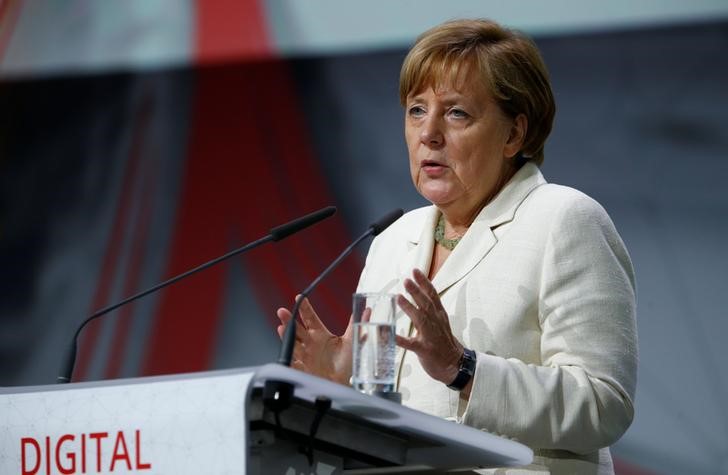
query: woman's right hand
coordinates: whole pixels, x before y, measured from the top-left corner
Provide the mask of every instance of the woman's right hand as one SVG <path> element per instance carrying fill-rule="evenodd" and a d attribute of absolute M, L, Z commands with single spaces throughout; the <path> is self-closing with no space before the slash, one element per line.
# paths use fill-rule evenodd
<path fill-rule="evenodd" d="M 329 331 L 315 312 L 308 299 L 303 299 L 300 308 L 300 319 L 296 328 L 296 338 L 291 366 L 297 369 L 348 386 L 352 371 L 352 322 L 351 318 L 344 334 L 340 336 L 336 336 Z M 277 328 L 278 335 L 282 338 L 286 328 L 292 317 L 291 311 L 285 308 L 279 308 L 276 313 L 281 323 Z"/>

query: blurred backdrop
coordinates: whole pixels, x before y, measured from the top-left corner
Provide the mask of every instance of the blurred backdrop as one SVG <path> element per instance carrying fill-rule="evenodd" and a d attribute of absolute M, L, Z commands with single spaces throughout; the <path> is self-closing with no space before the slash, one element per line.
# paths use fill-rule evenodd
<path fill-rule="evenodd" d="M 335 218 L 279 243 L 267 245 L 126 307 L 87 328 L 82 337 L 74 380 L 92 380 L 257 365 L 277 358 L 274 310 L 289 303 L 368 223 L 395 207 L 410 209 L 424 204 L 410 183 L 397 90 L 399 65 L 416 35 L 446 18 L 488 17 L 531 34 L 541 48 L 552 77 L 558 110 L 543 169 L 547 180 L 575 187 L 595 197 L 609 212 L 629 249 L 637 272 L 640 363 L 635 422 L 613 450 L 620 474 L 728 474 L 728 361 L 720 344 L 728 330 L 728 250 L 728 194 L 728 2 L 721 0 L 667 1 L 493 1 L 177 0 L 0 0 L 0 386 L 52 384 L 77 324 L 95 310 L 267 233 L 271 227 L 331 203 L 340 209 Z M 313 300 L 326 322 L 338 331 L 344 328 L 366 248 L 361 248 L 314 293 Z"/>

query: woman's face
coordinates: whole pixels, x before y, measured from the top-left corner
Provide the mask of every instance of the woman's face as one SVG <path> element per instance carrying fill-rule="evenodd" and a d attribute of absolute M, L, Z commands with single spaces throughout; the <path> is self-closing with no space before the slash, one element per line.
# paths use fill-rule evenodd
<path fill-rule="evenodd" d="M 499 191 L 512 174 L 512 170 L 507 161 L 518 152 L 525 130 L 518 130 L 519 124 L 525 128 L 525 115 L 514 121 L 503 113 L 481 81 L 466 79 L 458 90 L 447 84 L 435 90 L 430 87 L 409 95 L 406 102 L 405 136 L 409 153 L 411 177 L 419 193 L 441 209 L 468 214 L 476 213 Z"/>

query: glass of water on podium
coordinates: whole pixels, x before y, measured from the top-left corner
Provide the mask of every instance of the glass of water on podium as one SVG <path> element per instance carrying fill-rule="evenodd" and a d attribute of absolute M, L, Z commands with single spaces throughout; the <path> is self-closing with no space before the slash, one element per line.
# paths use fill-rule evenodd
<path fill-rule="evenodd" d="M 396 367 L 395 356 L 396 351 L 395 336 L 395 323 L 396 295 L 381 293 L 355 293 L 353 297 L 353 344 L 352 387 L 358 391 L 392 400 L 399 402 L 400 395 L 395 390 L 395 372 Z"/>

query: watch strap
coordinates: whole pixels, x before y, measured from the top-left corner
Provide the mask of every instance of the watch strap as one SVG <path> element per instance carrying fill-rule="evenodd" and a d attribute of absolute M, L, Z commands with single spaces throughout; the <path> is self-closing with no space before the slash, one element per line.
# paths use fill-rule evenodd
<path fill-rule="evenodd" d="M 458 391 L 463 390 L 471 380 L 475 372 L 477 356 L 475 351 L 465 348 L 461 358 L 458 373 L 455 379 L 448 386 L 448 388 Z"/>

